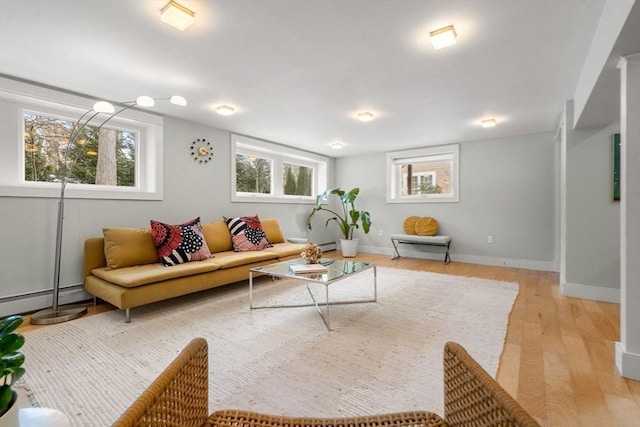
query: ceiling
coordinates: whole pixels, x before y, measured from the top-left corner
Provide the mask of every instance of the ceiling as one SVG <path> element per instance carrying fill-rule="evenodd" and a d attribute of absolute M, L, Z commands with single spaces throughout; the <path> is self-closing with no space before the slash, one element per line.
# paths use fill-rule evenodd
<path fill-rule="evenodd" d="M 556 130 L 565 100 L 571 100 L 605 1 L 601 0 L 438 1 L 414 0 L 219 0 L 179 0 L 196 13 L 196 24 L 182 32 L 161 22 L 158 15 L 168 0 L 115 1 L 111 0 L 0 0 L 0 73 L 111 101 L 128 101 L 142 94 L 165 98 L 178 93 L 186 98 L 189 106 L 183 108 L 159 102 L 154 111 L 219 128 L 335 157 Z M 457 45 L 436 51 L 428 41 L 428 32 L 453 23 L 458 34 Z M 233 105 L 238 113 L 228 117 L 215 113 L 216 105 Z M 355 113 L 366 110 L 376 114 L 372 122 L 358 122 Z M 496 118 L 498 126 L 486 129 L 479 125 L 484 118 Z M 338 152 L 328 145 L 341 140 L 346 147 Z"/>

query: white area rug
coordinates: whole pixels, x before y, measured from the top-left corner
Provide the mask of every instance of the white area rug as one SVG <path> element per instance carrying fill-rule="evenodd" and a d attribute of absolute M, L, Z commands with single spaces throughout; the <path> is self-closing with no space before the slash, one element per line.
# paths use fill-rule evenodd
<path fill-rule="evenodd" d="M 509 314 L 518 292 L 518 284 L 398 269 L 378 268 L 378 303 L 333 306 L 331 310 L 332 333 L 327 331 L 315 307 L 248 310 L 248 285 L 234 285 L 132 310 L 132 323 L 125 324 L 123 311 L 113 311 L 25 333 L 26 382 L 37 405 L 59 409 L 69 415 L 74 426 L 106 426 L 111 424 L 157 376 L 192 338 L 202 336 L 208 340 L 210 371 L 210 410 L 237 408 L 288 415 L 334 417 L 422 409 L 442 413 L 442 350 L 445 342 L 451 340 L 462 344 L 489 373 L 495 375 L 504 340 Z M 253 303 L 309 301 L 306 287 L 284 280 L 272 280 L 262 277 L 257 284 Z M 373 269 L 335 284 L 335 298 L 367 298 L 372 292 Z M 315 293 L 324 294 L 321 286 Z"/>

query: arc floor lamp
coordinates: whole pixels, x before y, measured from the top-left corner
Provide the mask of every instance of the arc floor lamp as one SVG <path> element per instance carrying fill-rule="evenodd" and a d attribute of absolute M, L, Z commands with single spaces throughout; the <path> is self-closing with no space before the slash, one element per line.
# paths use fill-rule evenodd
<path fill-rule="evenodd" d="M 92 129 L 89 139 L 95 137 L 103 126 L 115 117 L 127 110 L 137 106 L 142 107 L 151 107 L 155 105 L 155 101 L 170 101 L 173 105 L 186 106 L 186 99 L 180 96 L 173 96 L 169 98 L 154 98 L 147 96 L 140 96 L 134 101 L 122 102 L 115 105 L 105 101 L 100 101 L 95 103 L 92 110 L 85 112 L 72 127 L 70 131 L 68 143 L 63 156 L 63 168 L 59 177 L 61 183 L 58 210 L 55 249 L 55 258 L 52 297 L 52 307 L 34 313 L 30 319 L 31 323 L 37 325 L 55 324 L 75 319 L 84 315 L 87 311 L 86 305 L 77 304 L 60 306 L 58 302 L 59 298 L 60 276 L 64 215 L 65 190 L 71 168 L 77 159 L 69 159 L 70 149 L 76 145 L 79 138 L 88 127 Z"/>

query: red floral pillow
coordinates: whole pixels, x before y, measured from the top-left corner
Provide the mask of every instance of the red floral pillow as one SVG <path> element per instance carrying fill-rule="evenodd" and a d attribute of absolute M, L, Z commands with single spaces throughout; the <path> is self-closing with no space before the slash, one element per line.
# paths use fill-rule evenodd
<path fill-rule="evenodd" d="M 238 252 L 247 251 L 256 251 L 272 246 L 266 238 L 266 234 L 263 229 L 258 216 L 247 216 L 232 218 L 223 217 L 231 233 L 233 246 L 234 251 Z"/>
<path fill-rule="evenodd" d="M 171 266 L 192 261 L 204 260 L 213 257 L 205 241 L 199 217 L 195 219 L 179 225 L 172 225 L 150 220 L 152 237 L 161 262 L 164 266 Z"/>

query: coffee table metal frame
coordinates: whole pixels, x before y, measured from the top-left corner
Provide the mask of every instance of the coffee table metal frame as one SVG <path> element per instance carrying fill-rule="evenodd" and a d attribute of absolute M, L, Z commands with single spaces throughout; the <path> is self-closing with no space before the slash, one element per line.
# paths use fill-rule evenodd
<path fill-rule="evenodd" d="M 323 321 L 328 331 L 332 331 L 330 324 L 330 306 L 335 305 L 367 303 L 377 302 L 377 270 L 375 264 L 335 259 L 323 259 L 319 261 L 327 267 L 327 273 L 311 273 L 295 274 L 290 269 L 291 265 L 305 263 L 301 258 L 249 269 L 249 301 L 250 309 L 281 308 L 291 308 L 315 306 Z M 301 280 L 306 286 L 313 302 L 308 304 L 276 305 L 263 305 L 257 306 L 253 304 L 253 274 L 270 276 L 274 278 L 288 278 Z M 365 271 L 373 268 L 373 299 L 329 301 L 329 289 L 331 285 Z M 319 304 L 309 286 L 310 282 L 325 285 L 325 302 Z M 320 304 L 325 306 L 325 314 L 320 307 Z"/>

